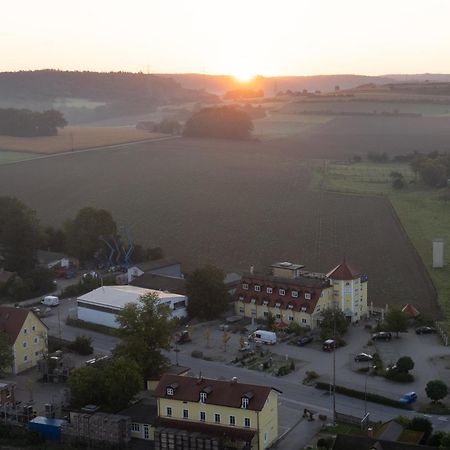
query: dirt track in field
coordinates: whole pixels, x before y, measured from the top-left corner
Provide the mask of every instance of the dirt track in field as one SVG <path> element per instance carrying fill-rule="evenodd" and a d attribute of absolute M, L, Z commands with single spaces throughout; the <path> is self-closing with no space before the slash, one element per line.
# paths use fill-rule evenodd
<path fill-rule="evenodd" d="M 331 269 L 344 255 L 351 264 L 369 275 L 370 297 L 376 305 L 412 303 L 436 315 L 439 310 L 422 264 L 417 258 L 394 217 L 388 202 L 382 198 L 337 195 L 308 191 L 309 174 L 308 163 L 300 152 L 270 143 L 244 143 L 180 139 L 173 141 L 164 141 L 38 160 L 32 160 L 0 168 L 0 193 L 16 196 L 35 209 L 44 224 L 59 225 L 83 206 L 95 206 L 111 210 L 118 223 L 129 226 L 136 241 L 153 246 L 161 246 L 166 254 L 180 259 L 186 272 L 206 262 L 214 263 L 228 271 L 242 271 L 253 265 L 258 269 L 275 261 L 288 260 L 305 264 L 310 270 L 325 271 Z"/>

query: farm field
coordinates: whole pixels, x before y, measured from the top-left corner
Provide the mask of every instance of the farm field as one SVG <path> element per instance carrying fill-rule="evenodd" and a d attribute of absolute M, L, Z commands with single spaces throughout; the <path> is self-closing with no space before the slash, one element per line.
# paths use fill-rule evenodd
<path fill-rule="evenodd" d="M 161 137 L 161 134 L 148 132 L 129 127 L 66 127 L 60 131 L 57 136 L 27 138 L 6 136 L 0 136 L 0 150 L 37 153 L 44 154 L 50 154 L 101 146 L 137 141 Z"/>
<path fill-rule="evenodd" d="M 0 164 L 3 164 L 17 161 L 21 161 L 26 159 L 30 159 L 36 157 L 36 155 L 32 153 L 17 152 L 11 151 L 1 151 L 0 149 Z"/>
<path fill-rule="evenodd" d="M 437 290 L 438 298 L 446 317 L 450 322 L 450 282 L 447 269 L 432 269 L 432 239 L 438 237 L 444 238 L 445 249 L 444 254 L 446 268 L 450 263 L 450 231 L 448 225 L 450 221 L 450 208 L 448 204 L 439 199 L 440 190 L 432 190 L 424 187 L 412 185 L 403 191 L 397 191 L 392 188 L 389 173 L 393 170 L 399 171 L 405 175 L 406 180 L 414 179 L 412 172 L 407 164 L 375 164 L 371 163 L 341 164 L 329 163 L 325 177 L 322 170 L 317 170 L 312 183 L 317 188 L 327 191 L 354 193 L 384 193 L 391 202 L 408 235 L 421 257 L 430 275 Z"/>
<path fill-rule="evenodd" d="M 309 191 L 311 166 L 318 163 L 309 161 L 299 152 L 288 151 L 272 142 L 242 142 L 184 139 L 151 142 L 114 148 L 107 151 L 94 151 L 62 155 L 56 158 L 36 159 L 13 165 L 0 167 L 0 190 L 3 194 L 16 196 L 35 209 L 44 224 L 61 225 L 65 219 L 74 215 L 79 208 L 86 206 L 106 208 L 112 212 L 119 225 L 128 224 L 136 242 L 163 248 L 166 254 L 180 259 L 186 272 L 202 264 L 214 263 L 228 271 L 245 271 L 253 264 L 259 271 L 274 261 L 291 260 L 305 264 L 311 270 L 326 271 L 338 264 L 344 255 L 350 263 L 368 274 L 370 282 L 370 298 L 376 305 L 413 303 L 437 317 L 439 310 L 423 266 L 393 215 L 389 202 L 383 197 L 353 196 Z"/>

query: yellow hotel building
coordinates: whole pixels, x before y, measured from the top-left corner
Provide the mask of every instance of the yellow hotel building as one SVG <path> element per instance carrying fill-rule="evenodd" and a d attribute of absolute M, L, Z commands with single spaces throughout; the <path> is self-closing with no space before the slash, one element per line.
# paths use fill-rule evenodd
<path fill-rule="evenodd" d="M 155 433 L 155 449 L 178 448 L 188 449 L 203 448 L 205 444 L 214 449 L 228 448 L 262 450 L 271 445 L 278 437 L 278 391 L 270 387 L 240 383 L 234 378 L 228 381 L 164 374 L 156 389 L 158 424 Z M 176 447 L 170 446 L 177 443 Z"/>
<path fill-rule="evenodd" d="M 368 315 L 367 286 L 367 276 L 349 266 L 345 260 L 326 274 L 306 271 L 303 265 L 295 264 L 288 262 L 280 262 L 272 265 L 270 273 L 265 275 L 252 272 L 244 275 L 234 295 L 235 311 L 237 315 L 257 319 L 266 319 L 271 313 L 276 321 L 288 324 L 294 321 L 302 326 L 313 329 L 319 326 L 322 312 L 328 308 L 335 307 L 341 310 L 350 322 L 356 322 Z"/>
<path fill-rule="evenodd" d="M 13 349 L 14 361 L 10 371 L 16 374 L 36 366 L 38 362 L 47 352 L 47 327 L 32 311 L 22 308 L 17 308 L 0 306 L 0 333 L 5 333 L 9 339 Z"/>

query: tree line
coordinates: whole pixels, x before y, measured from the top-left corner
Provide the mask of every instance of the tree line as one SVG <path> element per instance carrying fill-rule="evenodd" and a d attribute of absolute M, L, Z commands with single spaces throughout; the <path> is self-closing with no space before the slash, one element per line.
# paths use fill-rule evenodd
<path fill-rule="evenodd" d="M 53 109 L 42 112 L 37 112 L 26 109 L 20 109 L 8 108 L 6 109 L 0 109 L 0 135 L 23 137 L 54 136 L 58 134 L 58 128 L 62 128 L 68 124 L 62 113 Z"/>

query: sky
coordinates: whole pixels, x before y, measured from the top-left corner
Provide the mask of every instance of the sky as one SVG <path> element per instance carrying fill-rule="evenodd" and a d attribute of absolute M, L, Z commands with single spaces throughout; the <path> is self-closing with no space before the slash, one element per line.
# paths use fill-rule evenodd
<path fill-rule="evenodd" d="M 265 76 L 352 73 L 372 75 L 399 73 L 450 73 L 450 0 L 188 0 L 76 0 L 18 0 L 3 2 L 0 17 L 0 71 L 9 71 L 50 68 L 70 70 L 120 71 L 159 73 L 193 73 L 230 74 L 244 79 L 257 74 Z"/>

